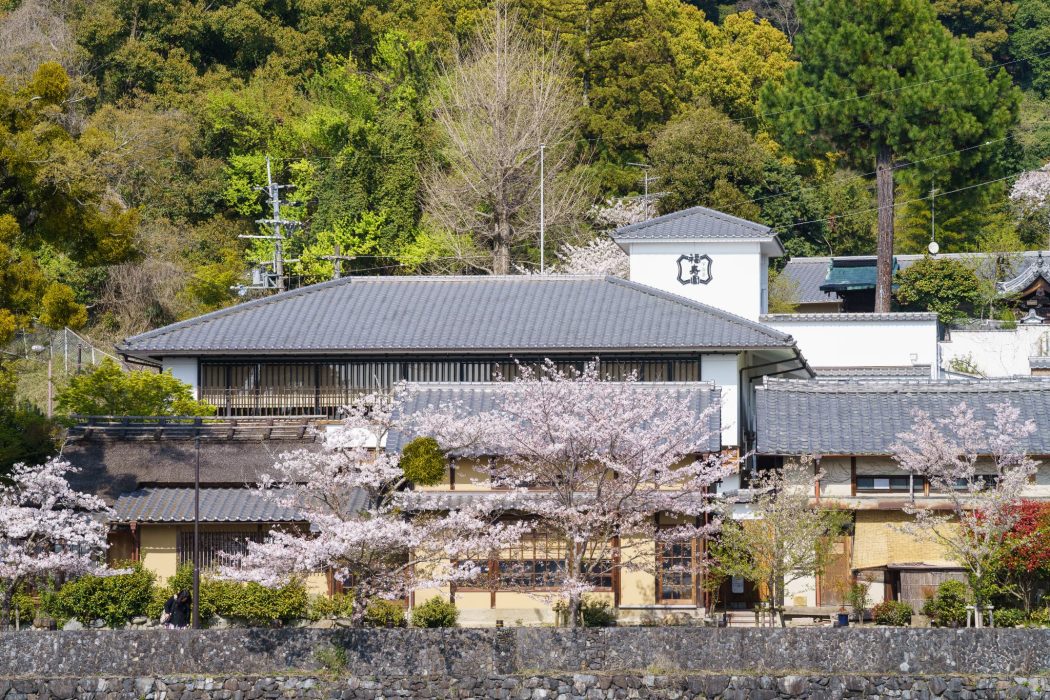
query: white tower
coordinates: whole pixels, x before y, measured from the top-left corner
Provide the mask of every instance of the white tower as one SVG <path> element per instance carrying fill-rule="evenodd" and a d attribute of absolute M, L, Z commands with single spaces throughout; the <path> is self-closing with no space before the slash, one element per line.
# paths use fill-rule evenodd
<path fill-rule="evenodd" d="M 613 239 L 629 255 L 631 280 L 685 297 L 755 321 L 768 310 L 768 263 L 770 258 L 784 255 L 784 249 L 777 236 L 769 227 L 702 207 L 694 207 L 621 228 L 612 234 Z"/>

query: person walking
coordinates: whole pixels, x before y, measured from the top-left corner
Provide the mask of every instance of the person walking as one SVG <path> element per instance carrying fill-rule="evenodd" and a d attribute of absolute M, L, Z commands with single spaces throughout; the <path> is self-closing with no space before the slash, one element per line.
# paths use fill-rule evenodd
<path fill-rule="evenodd" d="M 165 602 L 164 611 L 161 617 L 161 623 L 169 629 L 176 629 L 188 627 L 190 621 L 192 597 L 187 589 L 181 589 L 174 595 Z"/>

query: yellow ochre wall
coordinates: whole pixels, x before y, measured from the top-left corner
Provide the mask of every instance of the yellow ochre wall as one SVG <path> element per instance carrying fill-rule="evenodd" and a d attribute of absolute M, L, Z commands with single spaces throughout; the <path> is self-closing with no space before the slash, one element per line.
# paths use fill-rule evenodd
<path fill-rule="evenodd" d="M 938 564 L 950 564 L 954 563 L 942 547 L 936 543 L 919 539 L 899 529 L 902 524 L 911 520 L 911 516 L 896 510 L 880 511 L 876 510 L 856 511 L 856 518 L 852 568 L 861 569 L 889 564 L 915 563 Z"/>

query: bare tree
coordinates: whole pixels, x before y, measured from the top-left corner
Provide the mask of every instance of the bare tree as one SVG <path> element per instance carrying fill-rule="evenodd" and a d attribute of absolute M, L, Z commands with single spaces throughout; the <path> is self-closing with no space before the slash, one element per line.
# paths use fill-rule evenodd
<path fill-rule="evenodd" d="M 736 4 L 739 11 L 752 11 L 760 18 L 766 19 L 788 37 L 789 41 L 793 44 L 796 35 L 800 29 L 800 23 L 796 11 L 795 0 L 742 0 Z"/>
<path fill-rule="evenodd" d="M 581 220 L 586 208 L 582 180 L 574 170 L 576 147 L 574 140 L 574 117 L 580 103 L 557 45 L 541 47 L 528 38 L 515 19 L 503 6 L 495 9 L 491 23 L 478 33 L 470 50 L 455 59 L 446 70 L 434 95 L 435 116 L 446 142 L 442 164 L 427 174 L 425 181 L 425 211 L 435 225 L 457 235 L 467 234 L 491 254 L 491 262 L 473 260 L 471 266 L 498 274 L 509 273 L 513 254 L 526 242 L 538 242 L 540 146 L 544 143 L 545 218 L 551 246 L 557 244 Z"/>

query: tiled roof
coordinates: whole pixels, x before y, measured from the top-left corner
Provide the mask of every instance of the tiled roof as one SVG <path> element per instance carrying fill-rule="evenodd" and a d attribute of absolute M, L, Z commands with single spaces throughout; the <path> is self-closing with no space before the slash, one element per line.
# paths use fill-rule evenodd
<path fill-rule="evenodd" d="M 1040 277 L 1050 283 L 1050 264 L 1040 253 L 1034 260 L 1030 260 L 1016 276 L 997 285 L 998 291 L 1003 294 L 1015 294 L 1023 291 Z"/>
<path fill-rule="evenodd" d="M 813 368 L 816 373 L 818 379 L 920 379 L 931 378 L 931 365 L 910 365 L 908 366 L 872 367 L 829 367 Z"/>
<path fill-rule="evenodd" d="M 819 287 L 825 282 L 831 258 L 793 258 L 787 262 L 781 273 L 795 282 L 799 302 L 804 304 L 821 303 L 839 303 L 840 299 L 836 294 L 822 291 Z"/>
<path fill-rule="evenodd" d="M 1050 357 L 1044 356 L 1034 356 L 1029 358 L 1030 369 L 1050 369 Z"/>
<path fill-rule="evenodd" d="M 470 414 L 481 414 L 499 410 L 502 398 L 507 392 L 516 390 L 514 382 L 489 382 L 464 384 L 424 383 L 409 385 L 406 396 L 399 405 L 397 418 L 427 409 L 453 405 Z M 631 385 L 631 390 L 641 392 L 668 392 L 678 399 L 687 400 L 698 415 L 717 402 L 716 388 L 713 384 L 704 382 L 636 382 Z M 698 437 L 706 432 L 711 452 L 721 448 L 721 420 L 719 411 L 711 411 L 710 423 L 707 427 L 697 426 Z M 393 429 L 387 436 L 387 450 L 399 451 L 415 436 Z"/>
<path fill-rule="evenodd" d="M 676 239 L 683 240 L 710 239 L 746 239 L 767 240 L 773 238 L 774 234 L 769 227 L 707 208 L 698 206 L 668 214 L 617 229 L 611 236 L 615 241 Z"/>
<path fill-rule="evenodd" d="M 68 440 L 61 455 L 80 470 L 70 475 L 69 481 L 76 490 L 97 494 L 111 504 L 119 495 L 145 487 L 185 487 L 194 484 L 196 453 L 193 439 L 120 439 L 97 436 Z M 311 431 L 299 439 L 273 440 L 237 440 L 203 439 L 200 447 L 201 483 L 209 487 L 239 487 L 256 484 L 263 474 L 268 473 L 280 454 L 299 450 L 320 451 L 324 446 Z"/>
<path fill-rule="evenodd" d="M 1028 451 L 1036 455 L 1050 454 L 1050 381 L 1027 378 L 1007 380 L 940 381 L 837 381 L 769 379 L 756 392 L 756 411 L 757 453 L 776 455 L 888 455 L 901 433 L 910 430 L 914 422 L 913 411 L 920 408 L 935 419 L 949 416 L 952 408 L 963 402 L 975 411 L 978 419 L 989 423 L 993 417 L 992 404 L 1008 402 L 1019 409 L 1023 418 L 1036 420 L 1038 431 L 1029 438 Z"/>
<path fill-rule="evenodd" d="M 861 321 L 936 321 L 938 317 L 935 312 L 902 312 L 868 313 L 859 312 L 843 313 L 825 313 L 771 314 L 760 316 L 760 321 L 764 323 L 785 322 L 793 322 L 828 321 L 832 322 Z"/>
<path fill-rule="evenodd" d="M 254 489 L 214 488 L 201 488 L 200 493 L 200 521 L 210 523 L 260 523 L 297 522 L 303 519 L 295 510 L 277 505 Z M 194 522 L 194 488 L 148 488 L 120 495 L 113 508 L 115 522 L 174 523 Z"/>
<path fill-rule="evenodd" d="M 815 257 L 795 257 L 786 262 L 782 272 L 796 281 L 801 303 L 819 303 L 838 300 L 836 295 L 823 292 L 819 288 L 825 281 L 833 258 L 825 256 Z M 939 253 L 937 259 L 952 259 L 975 262 L 978 275 L 985 278 L 1000 265 L 993 264 L 989 254 L 975 253 Z M 1017 265 L 1018 273 L 1027 265 L 1042 256 L 1042 251 L 1028 251 L 1013 255 L 1004 262 L 1008 265 Z M 905 270 L 918 261 L 924 259 L 925 254 L 899 254 L 895 256 L 901 270 Z M 835 256 L 840 260 L 875 260 L 874 256 Z"/>
<path fill-rule="evenodd" d="M 121 352 L 142 356 L 223 354 L 416 353 L 456 352 L 641 351 L 793 347 L 791 336 L 718 309 L 643 285 L 613 277 L 539 276 L 479 276 L 407 277 L 347 277 L 241 304 L 129 338 L 120 347 Z"/>

